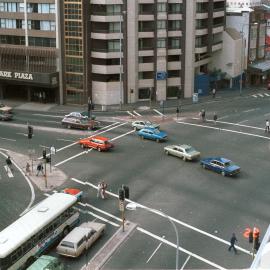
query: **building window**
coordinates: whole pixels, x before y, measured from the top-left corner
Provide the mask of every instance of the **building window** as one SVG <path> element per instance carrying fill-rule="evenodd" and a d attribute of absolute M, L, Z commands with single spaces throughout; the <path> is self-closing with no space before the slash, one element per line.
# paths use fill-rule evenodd
<path fill-rule="evenodd" d="M 166 39 L 164 38 L 158 38 L 157 41 L 157 48 L 166 48 Z"/>
<path fill-rule="evenodd" d="M 179 3 L 173 3 L 168 5 L 169 11 L 170 14 L 174 14 L 181 13 L 181 4 Z"/>
<path fill-rule="evenodd" d="M 121 5 L 115 4 L 113 5 L 106 5 L 107 10 L 106 13 L 108 15 L 119 15 L 121 12 Z"/>
<path fill-rule="evenodd" d="M 143 99 L 149 99 L 150 95 L 150 88 L 139 88 L 138 91 L 138 98 L 142 100 Z"/>
<path fill-rule="evenodd" d="M 172 78 L 179 77 L 179 70 L 168 70 L 168 78 Z"/>
<path fill-rule="evenodd" d="M 179 49 L 180 47 L 180 38 L 169 38 L 168 42 L 169 40 L 169 48 L 172 49 Z"/>
<path fill-rule="evenodd" d="M 164 20 L 158 20 L 157 23 L 157 29 L 166 29 L 166 21 Z"/>
<path fill-rule="evenodd" d="M 165 7 L 167 7 L 166 3 L 157 3 L 157 11 L 160 12 L 166 12 L 167 8 Z"/>
<path fill-rule="evenodd" d="M 109 40 L 108 43 L 108 51 L 111 52 L 119 51 L 120 49 L 120 41 L 118 40 Z"/>
<path fill-rule="evenodd" d="M 29 46 L 33 46 L 48 47 L 56 47 L 56 40 L 51 38 L 47 38 L 33 37 L 29 37 Z"/>
<path fill-rule="evenodd" d="M 8 3 L 4 2 L 0 2 L 0 12 L 17 12 L 18 3 L 10 2 Z"/>
<path fill-rule="evenodd" d="M 171 20 L 173 21 L 169 21 L 169 30 L 172 31 L 180 30 L 181 28 L 181 21 L 179 20 Z"/>
<path fill-rule="evenodd" d="M 113 33 L 120 32 L 120 22 L 110 22 L 109 25 L 109 33 Z"/>

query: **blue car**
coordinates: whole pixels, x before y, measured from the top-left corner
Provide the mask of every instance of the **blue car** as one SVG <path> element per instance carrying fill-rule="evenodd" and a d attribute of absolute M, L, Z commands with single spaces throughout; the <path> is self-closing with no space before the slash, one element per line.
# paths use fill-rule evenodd
<path fill-rule="evenodd" d="M 235 165 L 229 160 L 225 158 L 221 157 L 208 157 L 210 158 L 205 158 L 200 160 L 200 164 L 201 164 L 203 168 L 207 169 L 220 173 L 224 176 L 232 176 L 237 174 L 240 173 L 240 167 L 236 165 Z"/>
<path fill-rule="evenodd" d="M 137 132 L 138 135 L 143 139 L 147 139 L 154 140 L 158 142 L 167 140 L 167 133 L 158 129 L 154 128 L 146 127 Z"/>

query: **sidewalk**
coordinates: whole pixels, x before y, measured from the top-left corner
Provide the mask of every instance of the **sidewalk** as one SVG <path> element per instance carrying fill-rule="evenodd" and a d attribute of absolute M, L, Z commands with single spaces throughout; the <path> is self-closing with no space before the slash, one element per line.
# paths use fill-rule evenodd
<path fill-rule="evenodd" d="M 11 151 L 6 151 L 5 154 L 10 156 L 12 161 L 13 165 L 17 167 L 18 170 L 20 170 L 24 177 L 25 177 L 35 184 L 37 188 L 44 192 L 47 192 L 52 190 L 62 185 L 68 178 L 66 174 L 62 171 L 57 168 L 58 167 L 51 166 L 51 170 L 50 168 L 50 164 L 48 162 L 46 165 L 46 177 L 40 172 L 39 176 L 36 176 L 37 170 L 37 165 L 41 162 L 42 162 L 44 169 L 44 173 L 45 171 L 45 165 L 43 160 L 41 158 L 40 161 L 37 157 L 33 157 L 32 161 L 29 156 Z M 28 161 L 31 167 L 31 174 L 29 175 L 25 175 L 25 170 L 26 164 Z"/>

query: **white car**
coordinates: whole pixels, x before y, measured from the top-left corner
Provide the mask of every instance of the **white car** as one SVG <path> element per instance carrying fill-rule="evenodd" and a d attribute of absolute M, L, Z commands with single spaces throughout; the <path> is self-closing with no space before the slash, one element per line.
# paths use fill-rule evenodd
<path fill-rule="evenodd" d="M 67 117 L 72 117 L 82 119 L 86 119 L 89 117 L 85 115 L 83 115 L 79 112 L 72 112 L 64 116 Z"/>
<path fill-rule="evenodd" d="M 156 129 L 159 129 L 160 125 L 149 121 L 139 120 L 135 121 L 132 122 L 132 127 L 136 130 L 138 130 L 148 127 Z"/>
<path fill-rule="evenodd" d="M 185 161 L 187 160 L 191 160 L 198 159 L 200 156 L 200 152 L 199 152 L 192 147 L 193 146 L 182 144 L 184 145 L 171 145 L 164 147 L 164 150 L 167 155 L 172 155 L 181 158 Z"/>
<path fill-rule="evenodd" d="M 61 255 L 71 257 L 77 257 L 81 255 L 83 251 L 84 251 L 91 247 L 94 242 L 104 233 L 106 226 L 106 225 L 102 223 L 92 222 L 86 222 L 84 223 L 83 223 L 79 226 L 74 228 L 69 234 L 67 234 L 64 238 L 59 244 L 56 249 L 56 252 Z"/>

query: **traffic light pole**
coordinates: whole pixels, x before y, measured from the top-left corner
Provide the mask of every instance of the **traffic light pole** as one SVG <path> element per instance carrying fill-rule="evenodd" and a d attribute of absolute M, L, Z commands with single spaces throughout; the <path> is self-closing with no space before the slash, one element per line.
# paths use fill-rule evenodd
<path fill-rule="evenodd" d="M 44 175 L 45 184 L 45 188 L 47 188 L 47 178 L 46 165 L 46 159 L 44 159 L 45 170 Z"/>

